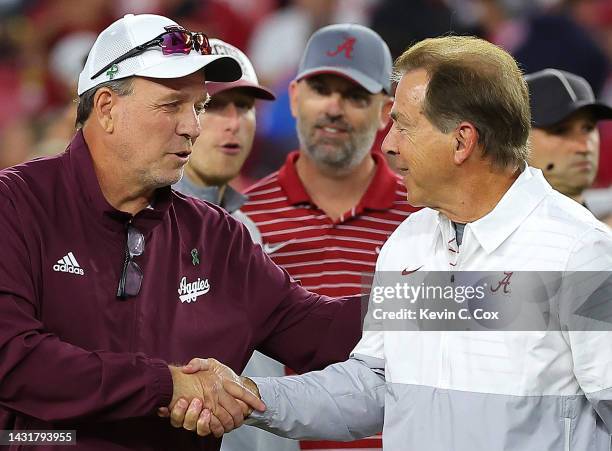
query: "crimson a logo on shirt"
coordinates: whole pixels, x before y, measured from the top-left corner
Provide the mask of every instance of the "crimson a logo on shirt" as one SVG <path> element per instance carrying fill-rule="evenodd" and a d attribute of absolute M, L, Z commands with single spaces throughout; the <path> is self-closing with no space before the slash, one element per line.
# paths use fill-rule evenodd
<path fill-rule="evenodd" d="M 209 292 L 210 288 L 210 284 L 208 279 L 202 279 L 198 277 L 196 281 L 190 282 L 187 281 L 187 277 L 183 276 L 181 280 L 178 288 L 179 300 L 183 303 L 191 303 L 196 301 L 198 297 L 203 295 Z"/>

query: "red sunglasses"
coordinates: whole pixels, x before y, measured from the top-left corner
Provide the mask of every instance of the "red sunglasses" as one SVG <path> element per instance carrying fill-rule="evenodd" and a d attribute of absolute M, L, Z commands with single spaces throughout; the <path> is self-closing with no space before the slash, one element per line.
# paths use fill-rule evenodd
<path fill-rule="evenodd" d="M 131 57 L 135 56 L 144 52 L 148 49 L 157 46 L 161 47 L 163 55 L 180 54 L 189 54 L 192 49 L 203 55 L 210 55 L 212 51 L 208 38 L 203 32 L 191 32 L 177 26 L 165 26 L 166 31 L 155 38 L 130 50 L 106 65 L 91 77 L 92 80 L 113 66 Z"/>

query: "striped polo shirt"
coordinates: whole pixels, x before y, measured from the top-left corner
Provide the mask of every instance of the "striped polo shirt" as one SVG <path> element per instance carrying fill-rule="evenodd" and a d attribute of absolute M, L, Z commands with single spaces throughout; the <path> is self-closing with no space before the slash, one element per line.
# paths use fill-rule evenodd
<path fill-rule="evenodd" d="M 376 164 L 376 172 L 366 192 L 358 204 L 335 221 L 330 218 L 319 208 L 310 199 L 296 171 L 295 165 L 300 153 L 296 151 L 289 154 L 285 163 L 280 170 L 269 175 L 247 190 L 249 199 L 242 209 L 255 223 L 262 234 L 264 249 L 272 259 L 308 290 L 334 297 L 363 293 L 362 280 L 364 273 L 373 273 L 378 255 L 383 244 L 400 223 L 412 212 L 417 210 L 406 202 L 406 190 L 400 177 L 391 170 L 381 154 L 373 154 Z"/>
<path fill-rule="evenodd" d="M 299 150 L 289 154 L 284 165 L 277 171 L 264 178 L 246 191 L 250 199 L 241 208 L 256 224 L 262 236 L 264 249 L 273 260 L 310 291 L 334 297 L 364 293 L 363 274 L 373 274 L 377 258 L 383 244 L 400 223 L 411 213 L 417 210 L 406 202 L 406 189 L 400 176 L 391 170 L 382 154 L 372 153 L 376 166 L 376 172 L 359 204 L 334 221 L 311 201 L 296 171 L 295 164 L 299 156 Z M 317 441 L 301 442 L 301 449 L 379 449 L 382 445 L 379 436 L 348 443 Z"/>

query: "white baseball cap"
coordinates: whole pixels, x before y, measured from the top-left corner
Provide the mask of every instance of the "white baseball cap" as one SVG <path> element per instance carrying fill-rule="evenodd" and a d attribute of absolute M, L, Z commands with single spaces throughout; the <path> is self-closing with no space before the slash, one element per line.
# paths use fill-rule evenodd
<path fill-rule="evenodd" d="M 163 16 L 148 14 L 135 15 L 127 14 L 102 31 L 92 46 L 83 69 L 79 76 L 78 87 L 78 96 L 104 82 L 134 76 L 157 78 L 180 78 L 196 72 L 205 67 L 205 80 L 220 81 L 236 81 L 242 76 L 240 64 L 230 55 L 203 55 L 197 51 L 191 51 L 187 54 L 181 53 L 164 55 L 160 46 L 153 46 L 140 53 L 112 65 L 108 70 L 91 79 L 94 75 L 111 62 L 137 47 L 150 41 L 167 31 L 167 27 L 181 27 L 175 22 Z"/>
<path fill-rule="evenodd" d="M 265 87 L 260 85 L 254 68 L 248 57 L 238 48 L 226 42 L 219 39 L 210 39 L 212 54 L 219 55 L 227 55 L 233 57 L 239 62 L 242 72 L 242 76 L 238 81 L 226 82 L 206 81 L 207 92 L 212 96 L 222 91 L 237 88 L 245 88 L 256 98 L 267 100 L 275 100 L 275 96 L 271 90 Z"/>

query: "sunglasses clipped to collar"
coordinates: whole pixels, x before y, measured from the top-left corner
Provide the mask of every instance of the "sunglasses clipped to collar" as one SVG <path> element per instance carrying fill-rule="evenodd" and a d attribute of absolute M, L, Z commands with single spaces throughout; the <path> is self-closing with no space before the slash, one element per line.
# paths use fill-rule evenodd
<path fill-rule="evenodd" d="M 189 54 L 192 49 L 203 55 L 210 55 L 212 51 L 208 38 L 203 32 L 191 32 L 177 26 L 165 26 L 166 31 L 158 36 L 145 43 L 135 47 L 106 65 L 92 76 L 91 80 L 96 78 L 114 65 L 134 56 L 138 55 L 149 49 L 157 46 L 161 47 L 163 55 L 182 54 Z"/>
<path fill-rule="evenodd" d="M 117 292 L 117 297 L 121 299 L 137 296 L 141 288 L 143 277 L 143 272 L 140 266 L 133 259 L 142 255 L 145 249 L 145 239 L 143 234 L 139 230 L 129 224 L 127 227 L 127 239 L 125 249 L 125 258 Z"/>

